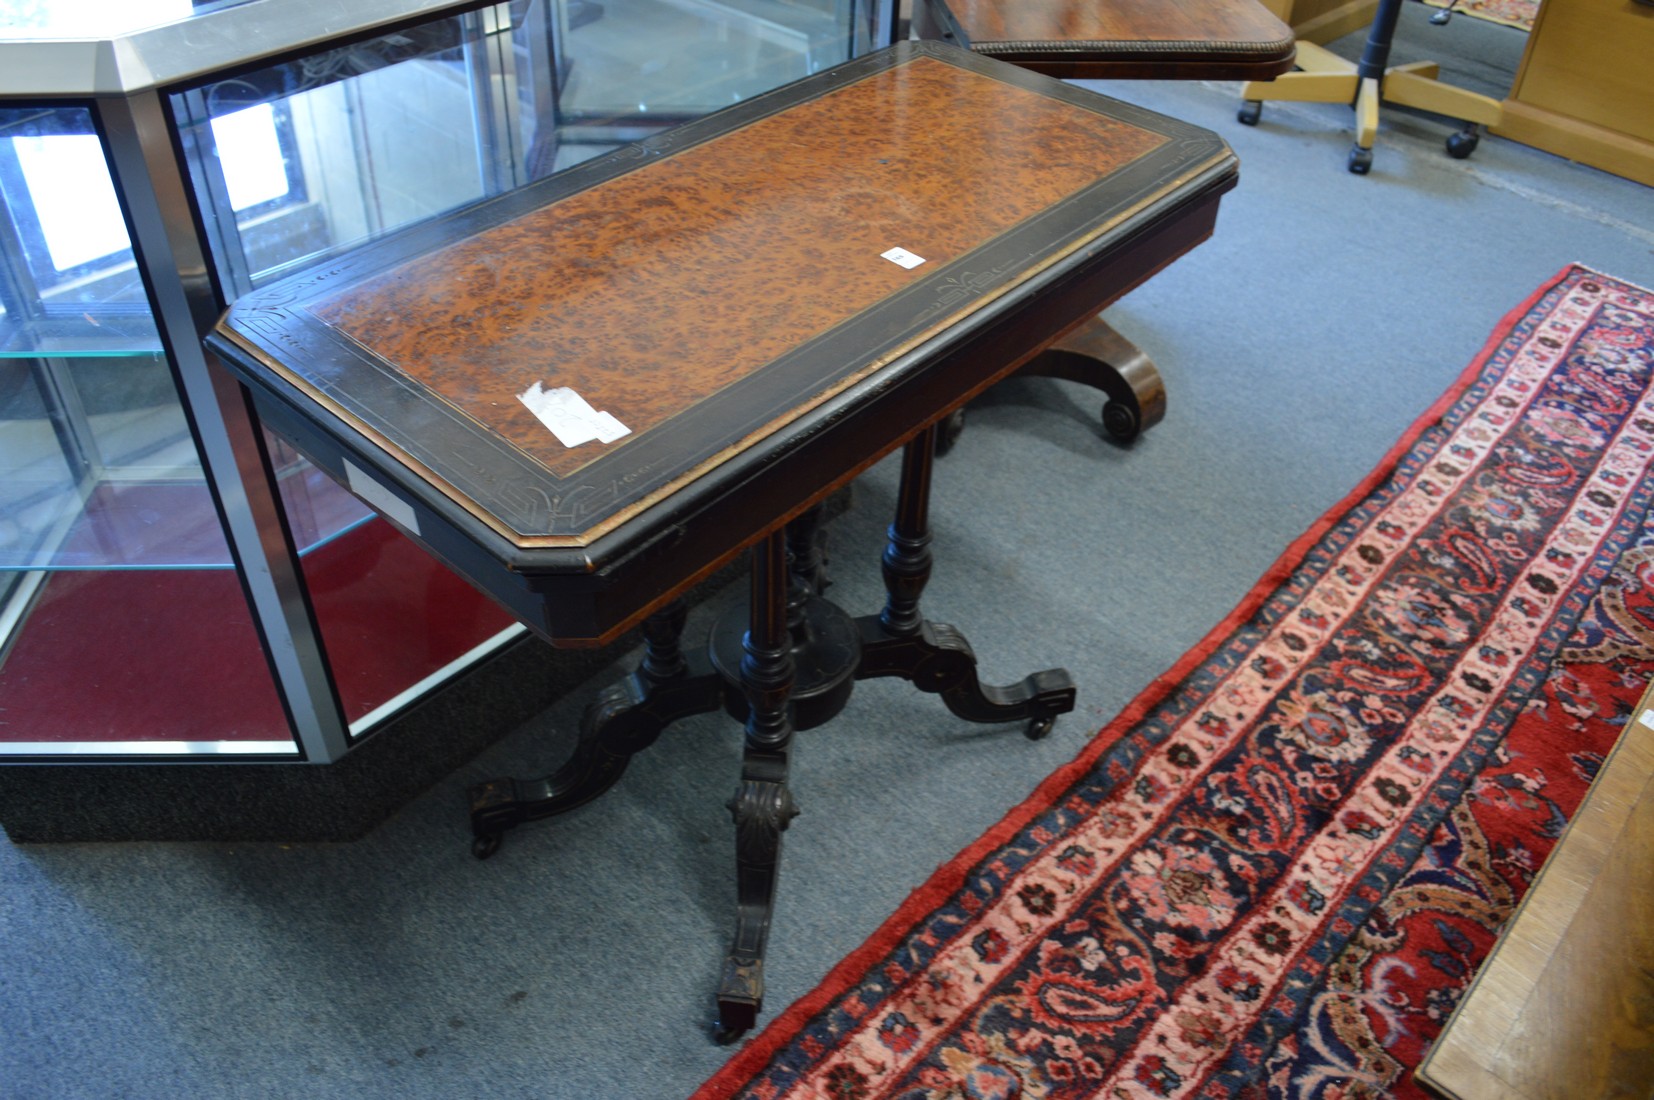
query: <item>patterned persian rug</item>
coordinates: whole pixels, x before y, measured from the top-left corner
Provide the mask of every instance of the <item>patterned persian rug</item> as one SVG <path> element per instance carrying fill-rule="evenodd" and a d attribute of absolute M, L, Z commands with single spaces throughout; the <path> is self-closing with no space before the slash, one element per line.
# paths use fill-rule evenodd
<path fill-rule="evenodd" d="M 1105 1098 L 1422 1097 L 1411 1075 L 1566 823 L 1654 672 L 1654 532 L 1647 530 L 1654 476 L 1654 293 L 1572 266 L 1506 318 L 1475 364 L 1354 493 L 1293 546 L 1239 608 L 1018 809 L 933 877 L 859 950 L 736 1055 L 696 1098 L 748 1098 Z"/>
<path fill-rule="evenodd" d="M 1516 27 L 1525 31 L 1531 30 L 1538 10 L 1540 0 L 1456 0 L 1423 0 L 1430 6 L 1441 8 L 1451 8 L 1457 14 L 1462 14 L 1508 26 Z"/>

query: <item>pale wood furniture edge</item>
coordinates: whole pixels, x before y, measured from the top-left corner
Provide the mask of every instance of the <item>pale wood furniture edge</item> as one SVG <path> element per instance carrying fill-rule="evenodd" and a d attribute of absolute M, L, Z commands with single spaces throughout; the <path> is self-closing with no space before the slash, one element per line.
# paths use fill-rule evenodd
<path fill-rule="evenodd" d="M 1640 800 L 1654 800 L 1654 731 L 1641 718 L 1654 704 L 1653 685 L 1645 693 L 1578 810 L 1415 1076 L 1427 1090 L 1453 1100 L 1512 1100 L 1527 1095 L 1519 1085 L 1498 1075 L 1494 1066 L 1559 947 Z"/>
<path fill-rule="evenodd" d="M 1546 49 L 1547 16 L 1557 10 L 1558 0 L 1546 0 L 1539 8 L 1508 97 L 1504 101 L 1501 121 L 1489 128 L 1491 133 L 1648 185 L 1654 185 L 1654 144 L 1644 139 L 1551 108 L 1524 101 L 1524 86 L 1536 61 Z M 1270 0 L 1290 5 L 1294 0 Z"/>
<path fill-rule="evenodd" d="M 1535 14 L 1533 23 L 1529 28 L 1522 55 L 1519 61 L 1517 71 L 1513 79 L 1509 95 L 1514 99 L 1518 94 L 1534 53 L 1534 45 L 1546 16 L 1546 4 L 1541 2 Z"/>
<path fill-rule="evenodd" d="M 1491 128 L 1491 133 L 1654 187 L 1654 144 L 1556 112 L 1534 107 L 1514 99 L 1505 99 L 1501 121 Z"/>

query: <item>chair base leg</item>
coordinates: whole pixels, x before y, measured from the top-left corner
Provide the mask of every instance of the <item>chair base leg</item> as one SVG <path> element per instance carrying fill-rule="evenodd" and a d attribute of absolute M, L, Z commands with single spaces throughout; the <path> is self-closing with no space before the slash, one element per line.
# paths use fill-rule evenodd
<path fill-rule="evenodd" d="M 1479 127 L 1497 125 L 1502 119 L 1502 105 L 1497 99 L 1439 82 L 1439 64 L 1423 61 L 1386 68 L 1381 78 L 1359 76 L 1359 66 L 1311 42 L 1297 43 L 1299 70 L 1268 81 L 1247 81 L 1241 88 L 1243 103 L 1236 116 L 1242 124 L 1257 125 L 1265 101 L 1348 103 L 1355 109 L 1356 139 L 1346 165 L 1352 173 L 1367 174 L 1372 164 L 1381 103 L 1406 106 L 1462 120 L 1466 127 L 1446 140 L 1446 151 L 1457 160 L 1469 156 L 1479 142 Z"/>

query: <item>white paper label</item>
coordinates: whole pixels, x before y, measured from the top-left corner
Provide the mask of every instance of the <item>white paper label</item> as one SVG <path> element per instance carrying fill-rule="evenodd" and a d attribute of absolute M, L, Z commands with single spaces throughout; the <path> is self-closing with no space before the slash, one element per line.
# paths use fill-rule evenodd
<path fill-rule="evenodd" d="M 384 516 L 416 536 L 420 533 L 416 516 L 411 506 L 374 478 L 356 467 L 346 459 L 344 464 L 349 490 Z"/>
<path fill-rule="evenodd" d="M 1654 728 L 1654 710 L 1645 710 L 1640 717 L 1640 721 L 1647 727 Z"/>
<path fill-rule="evenodd" d="M 609 413 L 596 411 L 575 391 L 564 386 L 545 390 L 539 381 L 517 397 L 558 439 L 566 447 L 572 448 L 594 440 L 607 444 L 628 434 L 630 430 Z"/>
<path fill-rule="evenodd" d="M 882 257 L 906 269 L 912 269 L 926 262 L 924 258 L 918 256 L 904 248 L 894 247 L 881 254 Z"/>

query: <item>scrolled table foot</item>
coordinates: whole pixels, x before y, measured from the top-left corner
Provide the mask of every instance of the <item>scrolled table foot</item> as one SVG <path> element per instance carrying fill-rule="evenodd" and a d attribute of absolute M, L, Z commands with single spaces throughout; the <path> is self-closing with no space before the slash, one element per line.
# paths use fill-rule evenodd
<path fill-rule="evenodd" d="M 724 960 L 717 997 L 718 1019 L 714 1037 L 721 1044 L 733 1042 L 753 1026 L 762 1007 L 764 988 L 763 960 L 773 913 L 783 834 L 800 811 L 785 782 L 786 750 L 775 752 L 748 749 L 744 781 L 726 804 L 736 827 L 738 907 L 734 938 Z M 756 774 L 770 774 L 775 779 L 756 779 Z"/>
<path fill-rule="evenodd" d="M 583 714 L 578 742 L 569 760 L 548 776 L 534 780 L 491 779 L 470 788 L 473 855 L 484 860 L 498 851 L 504 833 L 518 824 L 566 812 L 593 800 L 618 782 L 633 755 L 654 743 L 667 726 L 681 718 L 718 709 L 723 704 L 723 680 L 701 656 L 687 657 L 677 645 L 685 617 L 683 606 L 675 604 L 652 616 L 645 627 L 645 655 L 634 673 L 602 690 Z"/>
<path fill-rule="evenodd" d="M 532 780 L 494 778 L 470 787 L 470 814 L 473 836 L 472 853 L 479 859 L 490 858 L 499 848 L 505 832 L 525 822 L 558 814 L 589 802 L 612 787 L 624 772 L 632 753 L 609 751 L 603 744 L 604 731 L 602 702 L 613 700 L 610 692 L 605 692 L 600 703 L 588 709 L 582 725 L 582 736 L 573 756 L 552 775 Z"/>
<path fill-rule="evenodd" d="M 729 1045 L 745 1035 L 755 1024 L 762 1005 L 764 983 L 762 958 L 738 957 L 732 955 L 726 958 L 717 997 L 717 1015 L 713 1035 L 715 1042 L 721 1045 Z"/>
<path fill-rule="evenodd" d="M 1024 373 L 1067 379 L 1101 390 L 1107 397 L 1100 416 L 1106 432 L 1120 442 L 1129 442 L 1164 418 L 1167 392 L 1157 367 L 1148 356 L 1099 317 L 1094 317 L 1051 345 L 1023 368 Z"/>
<path fill-rule="evenodd" d="M 474 785 L 469 789 L 471 822 L 473 834 L 472 855 L 479 860 L 487 859 L 498 851 L 505 831 L 515 826 L 521 819 L 519 812 L 519 801 L 515 781 L 509 778 L 498 778 Z"/>
<path fill-rule="evenodd" d="M 715 1023 L 713 1031 L 713 1039 L 718 1045 L 723 1046 L 731 1045 L 745 1035 L 752 1027 L 756 1015 L 755 1010 L 747 1013 L 753 1017 L 752 1021 L 740 1024 L 725 1024 L 723 1014 L 727 1009 L 721 1005 L 719 1018 Z"/>
<path fill-rule="evenodd" d="M 983 684 L 978 677 L 975 653 L 961 633 L 948 624 L 925 621 L 914 634 L 891 634 L 876 615 L 860 618 L 863 657 L 857 679 L 896 676 L 909 680 L 921 691 L 940 695 L 950 711 L 964 720 L 982 723 L 1028 722 L 1025 732 L 1030 739 L 1039 739 L 1049 732 L 1056 717 L 1075 709 L 1076 689 L 1068 672 L 1058 668 L 1033 673 L 1018 683 L 1002 687 Z"/>

